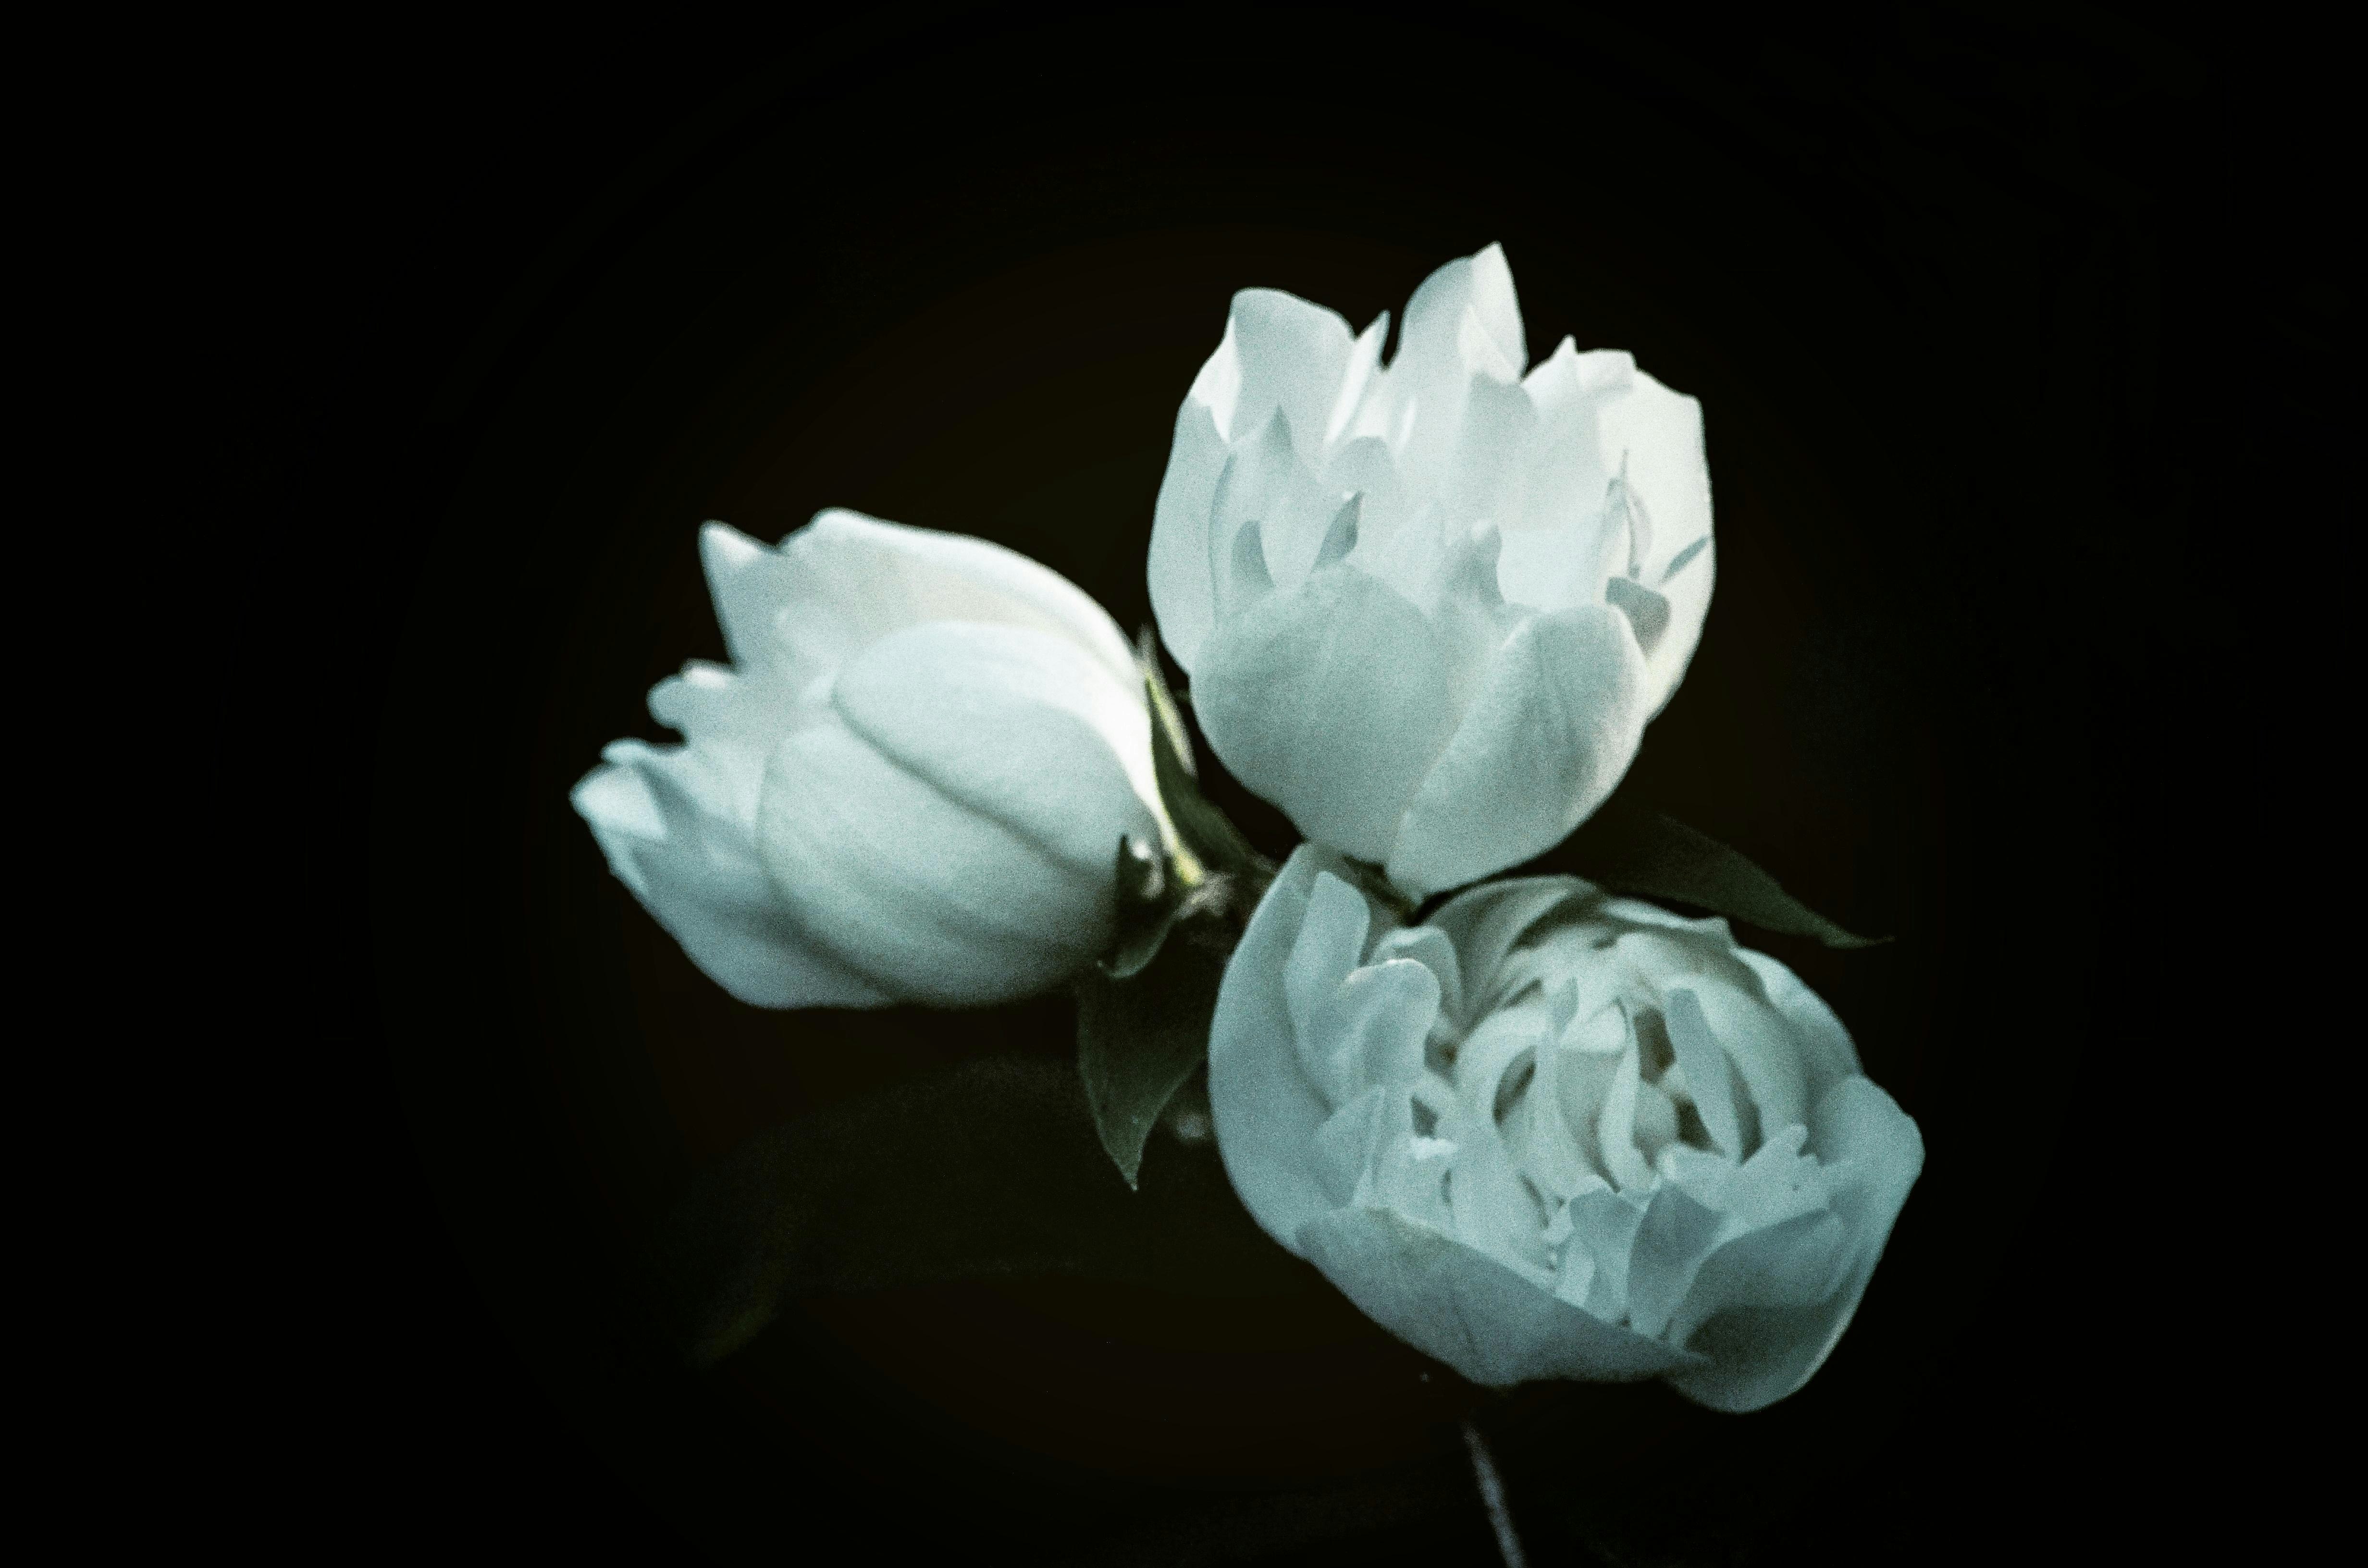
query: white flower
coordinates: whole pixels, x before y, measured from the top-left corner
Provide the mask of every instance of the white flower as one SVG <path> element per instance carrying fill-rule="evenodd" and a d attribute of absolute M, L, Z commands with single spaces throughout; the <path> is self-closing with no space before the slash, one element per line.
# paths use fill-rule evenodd
<path fill-rule="evenodd" d="M 1049 569 L 987 541 L 826 510 L 772 551 L 718 523 L 702 530 L 702 560 L 733 665 L 693 662 L 651 692 L 653 717 L 689 737 L 679 748 L 618 740 L 573 794 L 615 872 L 707 973 L 741 1000 L 768 1006 L 987 1004 L 1032 993 L 1072 972 L 1109 942 L 1114 916 L 1113 861 L 1121 835 L 1156 843 L 1162 835 L 1143 684 L 1126 639 L 1087 595 Z"/>
<path fill-rule="evenodd" d="M 1263 1227 L 1395 1335 L 1486 1386 L 1548 1378 L 1620 1381 L 1659 1375 L 1702 1404 L 1743 1412 L 1780 1400 L 1811 1377 L 1850 1322 L 1923 1157 L 1918 1129 L 1860 1069 L 1849 1035 L 1829 1009 L 1779 962 L 1736 946 L 1723 920 L 1689 921 L 1568 878 L 1517 879 L 1466 891 L 1422 925 L 1405 928 L 1338 875 L 1339 858 L 1303 845 L 1266 896 L 1226 971 L 1211 1037 L 1210 1089 L 1217 1137 L 1233 1186 Z"/>
<path fill-rule="evenodd" d="M 1699 637 L 1713 578 L 1710 494 L 1699 404 L 1644 374 L 1622 351 L 1577 352 L 1569 339 L 1528 374 L 1523 330 L 1505 256 L 1496 245 L 1437 270 L 1411 297 L 1395 359 L 1380 365 L 1387 313 L 1356 338 L 1337 313 L 1273 290 L 1236 294 L 1224 335 L 1182 403 L 1155 517 L 1148 581 L 1163 639 L 1192 678 L 1192 699 L 1211 746 L 1242 782 L 1282 809 L 1308 837 L 1386 868 L 1393 881 L 1418 896 L 1474 881 L 1548 849 L 1593 812 L 1625 773 L 1645 726 L 1678 686 Z"/>

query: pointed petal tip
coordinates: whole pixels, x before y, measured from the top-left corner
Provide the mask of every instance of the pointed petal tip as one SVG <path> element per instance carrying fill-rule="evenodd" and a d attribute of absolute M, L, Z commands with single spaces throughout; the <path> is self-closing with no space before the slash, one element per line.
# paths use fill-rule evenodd
<path fill-rule="evenodd" d="M 768 552 L 768 547 L 727 523 L 717 519 L 710 519 L 700 525 L 699 543 L 702 564 L 712 581 L 719 574 L 737 571 L 757 557 Z"/>

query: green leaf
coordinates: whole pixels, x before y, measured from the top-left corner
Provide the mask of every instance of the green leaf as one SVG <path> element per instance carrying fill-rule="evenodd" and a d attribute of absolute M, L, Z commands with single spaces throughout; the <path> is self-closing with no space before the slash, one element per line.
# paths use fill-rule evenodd
<path fill-rule="evenodd" d="M 1198 862 L 1187 871 L 1187 881 L 1197 881 L 1199 871 L 1242 876 L 1262 890 L 1277 869 L 1250 845 L 1231 821 L 1200 793 L 1189 734 L 1175 699 L 1165 682 L 1151 630 L 1145 627 L 1139 639 L 1136 652 L 1152 712 L 1155 775 L 1164 807 L 1187 852 Z"/>
<path fill-rule="evenodd" d="M 1184 901 L 1172 891 L 1165 859 L 1158 847 L 1121 835 L 1114 867 L 1117 909 L 1117 935 L 1112 949 L 1099 967 L 1112 979 L 1126 980 L 1139 973 L 1157 956 L 1168 935 L 1185 909 Z"/>
<path fill-rule="evenodd" d="M 1136 1187 L 1146 1141 L 1169 1100 L 1206 1057 L 1209 1030 L 1224 962 L 1223 955 L 1190 934 L 1167 944 L 1156 959 L 1129 979 L 1088 968 L 1076 980 L 1078 1067 L 1099 1142 L 1130 1187 Z"/>
<path fill-rule="evenodd" d="M 1551 857 L 1556 865 L 1615 891 L 1693 904 L 1767 930 L 1812 937 L 1834 949 L 1861 949 L 1890 940 L 1855 936 L 1787 893 L 1772 876 L 1737 851 L 1663 814 L 1613 801 L 1600 810 Z"/>
<path fill-rule="evenodd" d="M 1133 1282 L 1183 1293 L 1299 1293 L 1314 1288 L 1303 1266 L 1271 1243 L 1240 1207 L 1212 1146 L 1165 1145 L 1135 1194 L 1116 1178 L 1096 1138 L 1077 1074 L 1064 1065 L 1032 1060 L 990 1060 L 826 1108 L 753 1139 L 702 1171 L 662 1228 L 649 1255 L 655 1296 L 671 1333 L 695 1364 L 710 1365 L 753 1339 L 791 1299 L 948 1281 L 1065 1274 Z"/>

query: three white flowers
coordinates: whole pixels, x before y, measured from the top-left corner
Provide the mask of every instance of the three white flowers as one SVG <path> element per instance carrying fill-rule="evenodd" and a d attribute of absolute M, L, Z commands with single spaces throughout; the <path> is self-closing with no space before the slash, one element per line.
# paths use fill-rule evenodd
<path fill-rule="evenodd" d="M 1180 409 L 1151 535 L 1153 608 L 1218 758 L 1305 834 L 1227 962 L 1208 1051 L 1217 1140 L 1235 1191 L 1261 1225 L 1389 1330 L 1480 1382 L 1658 1376 L 1719 1409 L 1758 1409 L 1805 1381 L 1848 1324 L 1922 1158 L 1915 1124 L 1862 1075 L 1840 1022 L 1781 964 L 1736 946 L 1722 921 L 1691 922 L 1563 877 L 1473 886 L 1413 927 L 1360 886 L 1359 860 L 1410 903 L 1513 867 L 1558 843 L 1610 796 L 1699 642 L 1715 569 L 1700 407 L 1612 352 L 1560 347 L 1532 369 L 1506 259 L 1496 246 L 1436 271 L 1408 301 L 1396 356 L 1382 363 L 1387 314 L 1356 336 L 1338 315 L 1282 292 L 1246 290 Z M 1117 912 L 1112 853 L 1121 842 L 1178 846 L 1160 801 L 1143 679 L 1121 632 L 1083 591 L 1000 546 L 830 510 L 772 550 L 712 523 L 701 551 L 733 665 L 694 664 L 651 693 L 652 716 L 687 736 L 678 748 L 619 740 L 574 794 L 615 872 L 705 971 L 742 1000 L 768 1006 L 991 1004 L 1044 989 L 1109 950 Z"/>

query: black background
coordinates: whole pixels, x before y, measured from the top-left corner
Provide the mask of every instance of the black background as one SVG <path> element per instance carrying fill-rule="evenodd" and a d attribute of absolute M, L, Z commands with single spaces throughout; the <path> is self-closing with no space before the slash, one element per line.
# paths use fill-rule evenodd
<path fill-rule="evenodd" d="M 818 1021 L 798 1069 L 778 1023 L 723 1006 L 603 873 L 563 793 L 609 735 L 651 734 L 642 693 L 685 657 L 720 654 L 692 553 L 702 516 L 773 539 L 826 503 L 1003 539 L 1072 575 L 1131 627 L 1147 617 L 1139 558 L 1174 406 L 1240 285 L 1288 287 L 1365 323 L 1447 256 L 1506 244 L 1538 358 L 1564 334 L 1622 347 L 1707 407 L 1723 575 L 1694 675 L 1650 737 L 1629 788 L 1749 851 L 1824 911 L 1902 942 L 1847 959 L 1769 943 L 1835 1001 L 1933 1151 L 1860 1323 L 1809 1392 L 1740 1427 L 1668 1413 L 1675 1400 L 1486 1404 L 1535 1561 L 1885 1562 L 1999 1549 L 2065 1557 L 2201 1519 L 2177 1419 L 2228 1392 L 2183 1314 L 2219 1290 L 2203 1131 L 2158 1108 L 2237 1012 L 2193 983 L 2185 871 L 2234 840 L 2168 792 L 2247 737 L 2220 692 L 2265 614 L 2252 575 L 2307 542 L 2293 455 L 2333 439 L 2321 387 L 2350 305 L 2332 282 L 2307 40 L 2082 13 L 1907 9 L 1823 27 L 1585 15 L 1147 12 L 1115 20 L 961 7 L 865 17 L 815 34 L 373 37 L 210 107 L 204 212 L 266 242 L 228 280 L 212 351 L 266 373 L 203 390 L 222 431 L 199 480 L 336 552 L 337 590 L 306 640 L 347 693 L 323 718 L 375 780 L 370 908 L 325 870 L 318 906 L 370 920 L 375 947 L 334 949 L 355 1024 L 313 1153 L 324 1220 L 299 1229 L 352 1282 L 302 1369 L 302 1512 L 336 1552 L 702 1561 L 686 1538 L 822 1560 L 928 1542 L 996 1561 L 1489 1561 L 1457 1459 L 1405 1415 L 1279 1446 L 1267 1481 L 1212 1490 L 1156 1483 L 1209 1446 L 1207 1413 L 1094 1460 L 1053 1415 L 981 1440 L 943 1412 L 1017 1394 L 989 1375 L 912 1369 L 917 1398 L 844 1353 L 965 1312 L 992 1347 L 1069 1312 L 1076 1386 L 1125 1390 L 1084 1349 L 1119 1305 L 915 1293 L 805 1325 L 803 1436 L 746 1391 L 674 1371 L 637 1341 L 614 1261 L 697 1157 L 785 1111 L 978 1049 L 1044 1050 L 1058 1004 L 979 1020 Z M 1597 1413 L 1659 1433 L 1672 1467 L 1591 1526 L 1565 1473 Z"/>

